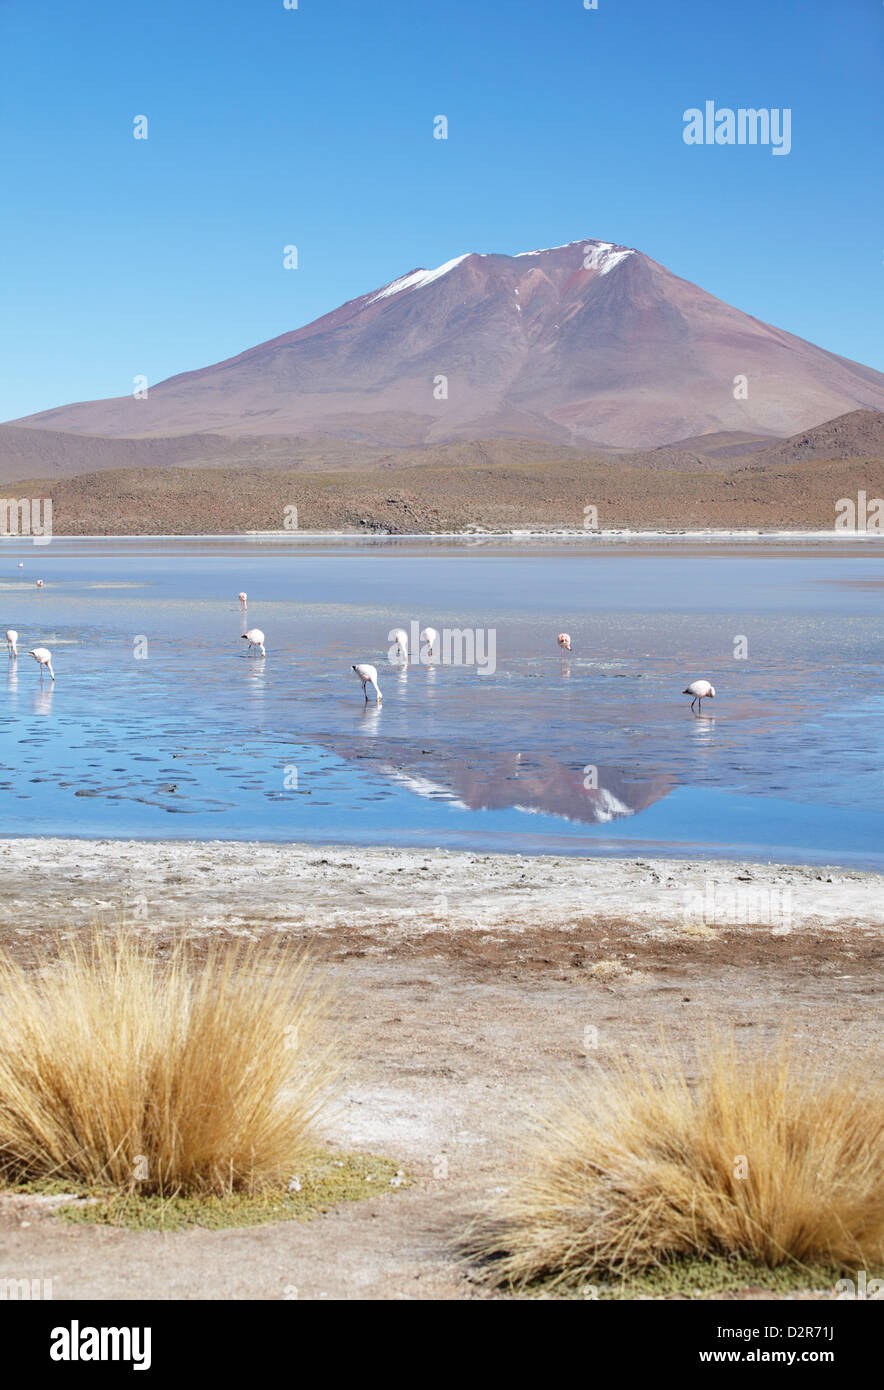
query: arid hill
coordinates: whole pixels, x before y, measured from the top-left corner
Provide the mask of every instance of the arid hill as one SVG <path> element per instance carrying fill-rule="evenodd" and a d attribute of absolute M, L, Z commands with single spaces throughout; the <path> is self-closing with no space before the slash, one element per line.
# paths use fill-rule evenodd
<path fill-rule="evenodd" d="M 865 491 L 868 498 L 884 495 L 884 414 L 859 411 L 759 449 L 757 440 L 743 440 L 744 454 L 731 457 L 726 437 L 713 435 L 710 455 L 692 450 L 702 439 L 649 451 L 585 452 L 528 441 L 461 441 L 414 450 L 351 450 L 343 467 L 334 448 L 311 455 L 304 441 L 241 440 L 191 436 L 180 440 L 85 440 L 82 436 L 62 435 L 65 451 L 72 439 L 88 445 L 104 466 L 65 477 L 58 472 L 3 481 L 6 497 L 51 497 L 56 535 L 225 533 L 285 529 L 287 507 L 297 507 L 299 529 L 392 532 L 582 528 L 587 505 L 597 507 L 599 526 L 643 529 L 715 527 L 817 529 L 834 525 L 836 500 Z M 38 433 L 0 426 L 0 466 L 8 475 L 22 455 L 3 453 L 6 440 Z M 148 459 L 145 465 L 113 467 L 116 456 Z M 191 445 L 199 466 L 178 466 L 178 443 L 185 461 Z M 61 457 L 68 469 L 81 461 L 73 447 Z"/>
<path fill-rule="evenodd" d="M 286 528 L 286 507 L 297 506 L 300 530 L 404 533 L 487 530 L 582 528 L 587 505 L 597 507 L 599 528 L 667 529 L 734 528 L 771 529 L 829 529 L 834 525 L 836 500 L 865 491 L 868 497 L 884 495 L 884 463 L 843 460 L 749 468 L 680 472 L 669 469 L 644 470 L 613 463 L 492 465 L 467 469 L 429 466 L 357 471 L 311 473 L 281 469 L 216 469 L 110 470 L 52 482 L 32 480 L 9 491 L 31 496 L 52 495 L 55 535 L 235 533 Z"/>
<path fill-rule="evenodd" d="M 585 458 L 584 450 L 528 440 L 457 441 L 451 444 L 408 449 L 359 445 L 335 439 L 309 439 L 274 436 L 242 437 L 200 434 L 149 438 L 113 438 L 0 424 L 0 486 L 7 487 L 14 480 L 35 477 L 55 479 L 110 469 L 160 470 L 171 467 L 218 468 L 269 468 L 302 469 L 309 472 L 429 465 L 463 467 L 506 462 L 533 462 Z"/>

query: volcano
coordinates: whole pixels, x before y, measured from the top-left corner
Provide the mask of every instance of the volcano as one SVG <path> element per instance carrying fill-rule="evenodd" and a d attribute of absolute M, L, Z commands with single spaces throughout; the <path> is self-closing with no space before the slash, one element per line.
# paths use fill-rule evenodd
<path fill-rule="evenodd" d="M 150 387 L 146 400 L 132 396 L 61 406 L 13 423 L 116 438 L 196 434 L 323 437 L 381 446 L 419 446 L 461 439 L 516 438 L 587 447 L 644 448 L 721 431 L 786 436 L 859 408 L 884 409 L 884 375 L 804 341 L 731 307 L 631 247 L 584 239 L 566 245 L 514 255 L 465 253 L 434 269 L 414 269 L 313 322 L 211 366 L 176 376 Z"/>

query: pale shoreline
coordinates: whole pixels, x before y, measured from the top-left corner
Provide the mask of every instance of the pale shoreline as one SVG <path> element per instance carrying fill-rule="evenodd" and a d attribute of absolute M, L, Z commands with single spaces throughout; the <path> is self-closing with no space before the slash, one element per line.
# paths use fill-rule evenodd
<path fill-rule="evenodd" d="M 56 531 L 45 539 L 0 532 L 0 540 L 28 542 L 44 547 L 53 540 L 78 541 L 189 541 L 296 540 L 313 541 L 354 540 L 439 541 L 584 539 L 596 541 L 663 540 L 682 541 L 724 540 L 882 541 L 884 532 L 873 531 L 800 528 L 794 529 L 746 527 L 742 528 L 602 528 L 596 529 L 552 527 L 522 527 L 498 531 L 481 529 L 431 532 L 402 532 L 360 529 L 344 530 L 249 530 L 238 532 L 196 532 L 192 533 L 160 532 L 95 533 L 83 534 Z"/>
<path fill-rule="evenodd" d="M 231 841 L 147 841 L 28 837 L 0 841 L 3 913 L 7 931 L 121 922 L 196 932 L 250 929 L 327 933 L 339 928 L 378 929 L 391 938 L 449 930 L 503 933 L 606 921 L 630 924 L 641 935 L 679 930 L 699 935 L 716 927 L 766 929 L 781 935 L 796 929 L 884 928 L 884 876 L 875 872 L 837 868 L 714 860 L 674 860 L 650 857 L 584 858 L 401 848 L 375 848 Z"/>

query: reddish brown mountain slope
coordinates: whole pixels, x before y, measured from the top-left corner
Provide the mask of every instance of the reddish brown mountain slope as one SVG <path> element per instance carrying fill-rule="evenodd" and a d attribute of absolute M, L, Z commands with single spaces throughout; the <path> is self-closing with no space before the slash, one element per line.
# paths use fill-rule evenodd
<path fill-rule="evenodd" d="M 410 446 L 466 438 L 517 437 L 590 447 L 597 443 L 638 449 L 719 431 L 779 435 L 793 433 L 857 408 L 884 409 L 884 375 L 835 355 L 729 307 L 635 250 L 584 240 L 571 245 L 514 256 L 469 254 L 433 271 L 416 271 L 301 328 L 213 366 L 174 377 L 150 389 L 148 400 L 126 398 L 64 406 L 14 423 L 96 435 L 135 436 L 195 433 L 328 436 L 369 445 Z M 748 378 L 748 398 L 734 400 L 734 379 Z M 435 399 L 434 381 L 447 378 L 447 399 Z"/>

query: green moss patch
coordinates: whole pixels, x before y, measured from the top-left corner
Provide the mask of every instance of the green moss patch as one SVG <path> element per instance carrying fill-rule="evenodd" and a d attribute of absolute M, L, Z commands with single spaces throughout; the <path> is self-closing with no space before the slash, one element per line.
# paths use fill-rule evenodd
<path fill-rule="evenodd" d="M 776 1295 L 798 1292 L 831 1292 L 839 1279 L 848 1278 L 857 1281 L 857 1272 L 823 1264 L 786 1263 L 775 1269 L 741 1257 L 714 1257 L 674 1259 L 622 1280 L 599 1280 L 579 1285 L 558 1283 L 554 1280 L 540 1282 L 525 1288 L 510 1290 L 524 1297 L 545 1298 L 617 1300 L 714 1298 L 723 1295 L 763 1291 Z M 868 1280 L 877 1276 L 866 1270 Z"/>
<path fill-rule="evenodd" d="M 366 1154 L 328 1154 L 314 1155 L 296 1176 L 298 1187 L 255 1194 L 236 1193 L 223 1197 L 196 1195 L 141 1195 L 135 1190 L 124 1192 L 91 1188 L 54 1179 L 8 1186 L 0 1191 L 26 1193 L 48 1196 L 75 1195 L 79 1201 L 58 1207 L 54 1214 L 61 1220 L 72 1223 L 110 1225 L 134 1230 L 173 1231 L 193 1229 L 221 1229 L 261 1225 L 287 1220 L 309 1220 L 340 1204 L 394 1192 L 410 1183 L 394 1162 Z"/>

